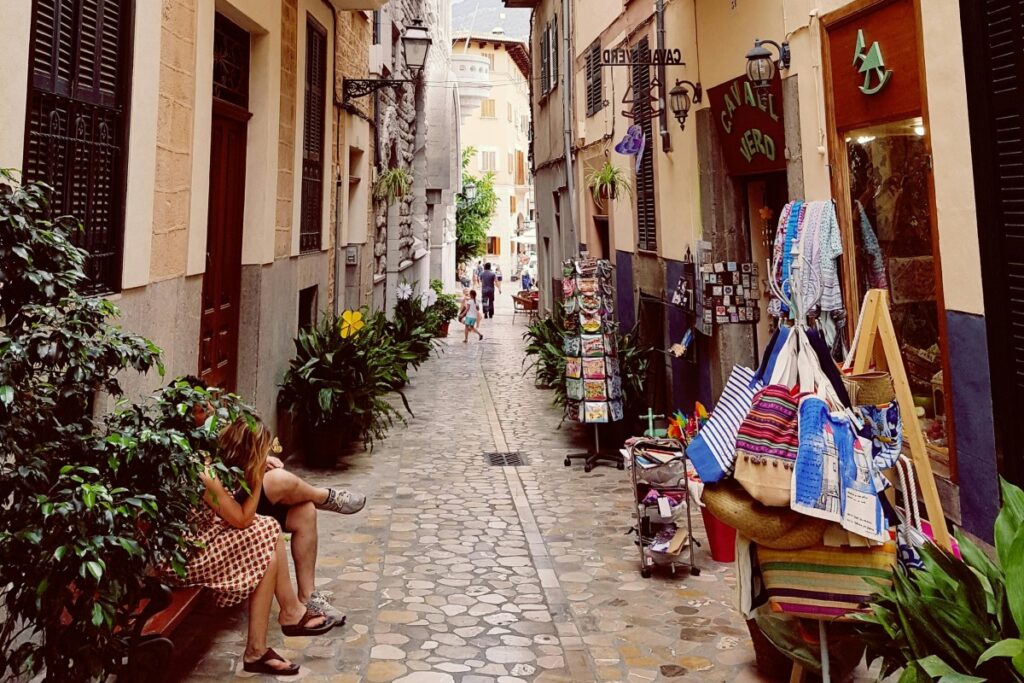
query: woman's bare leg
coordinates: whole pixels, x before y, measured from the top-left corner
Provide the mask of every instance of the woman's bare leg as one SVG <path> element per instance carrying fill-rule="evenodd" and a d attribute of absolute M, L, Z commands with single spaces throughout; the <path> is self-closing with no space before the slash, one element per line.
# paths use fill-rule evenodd
<path fill-rule="evenodd" d="M 244 656 L 245 662 L 253 662 L 259 660 L 268 649 L 267 638 L 271 605 L 279 574 L 279 559 L 284 556 L 282 548 L 282 538 L 278 536 L 277 546 L 273 552 L 267 570 L 249 599 L 247 640 Z M 272 661 L 268 664 L 276 669 L 285 670 L 291 666 L 291 662 Z"/>
<path fill-rule="evenodd" d="M 279 537 L 276 553 L 278 565 L 276 580 L 276 585 L 274 593 L 280 607 L 278 622 L 282 625 L 295 625 L 302 619 L 306 612 L 306 607 L 298 598 L 294 587 L 291 582 L 289 571 L 287 555 L 284 549 L 283 539 Z M 323 616 L 319 616 L 310 620 L 305 626 L 312 628 L 323 625 L 327 619 Z"/>

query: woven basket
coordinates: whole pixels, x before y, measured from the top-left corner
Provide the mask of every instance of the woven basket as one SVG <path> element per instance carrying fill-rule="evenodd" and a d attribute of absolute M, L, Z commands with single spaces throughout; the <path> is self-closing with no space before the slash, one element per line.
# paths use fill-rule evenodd
<path fill-rule="evenodd" d="M 895 400 L 895 394 L 890 373 L 881 371 L 874 371 L 859 374 L 844 376 L 843 381 L 851 399 L 852 405 L 885 405 Z"/>
<path fill-rule="evenodd" d="M 787 508 L 765 506 L 755 500 L 732 478 L 713 485 L 705 485 L 702 495 L 702 500 L 713 515 L 758 545 L 779 550 L 790 550 L 810 547 L 821 543 L 826 529 L 830 522 L 804 515 Z"/>

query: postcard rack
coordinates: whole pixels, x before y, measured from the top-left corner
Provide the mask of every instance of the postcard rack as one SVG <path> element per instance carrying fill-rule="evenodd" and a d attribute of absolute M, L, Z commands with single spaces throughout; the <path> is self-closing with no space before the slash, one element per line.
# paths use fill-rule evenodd
<path fill-rule="evenodd" d="M 654 438 L 640 438 L 628 445 L 626 449 L 634 497 L 640 561 L 640 573 L 643 578 L 650 578 L 654 566 L 669 566 L 674 574 L 677 566 L 687 567 L 691 575 L 700 575 L 700 570 L 694 562 L 694 547 L 696 541 L 692 533 L 691 502 L 687 484 L 687 459 L 684 446 L 676 439 Z M 676 522 L 681 513 L 686 516 L 685 530 L 677 527 Z M 684 549 L 688 555 L 688 561 L 683 561 Z M 677 499 L 678 503 L 673 506 L 669 501 Z"/>

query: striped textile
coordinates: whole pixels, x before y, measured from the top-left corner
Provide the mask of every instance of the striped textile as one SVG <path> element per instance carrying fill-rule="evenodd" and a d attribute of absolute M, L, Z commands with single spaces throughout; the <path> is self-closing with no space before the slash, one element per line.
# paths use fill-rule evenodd
<path fill-rule="evenodd" d="M 736 458 L 736 437 L 740 424 L 748 414 L 754 395 L 762 386 L 760 381 L 755 379 L 755 371 L 737 364 L 732 372 L 710 418 L 687 447 L 687 455 L 703 482 L 712 483 L 719 481 L 733 472 Z"/>
<path fill-rule="evenodd" d="M 853 612 L 864 611 L 862 606 L 878 588 L 867 580 L 889 585 L 896 560 L 896 543 L 891 541 L 873 548 L 834 547 L 821 546 L 800 550 L 774 550 L 758 545 L 756 553 L 771 607 L 775 611 L 810 618 L 845 618 Z"/>
<path fill-rule="evenodd" d="M 795 461 L 799 447 L 797 423 L 798 398 L 794 397 L 790 389 L 782 385 L 770 385 L 762 390 L 754 397 L 750 411 L 739 427 L 736 439 L 736 449 L 738 457 L 749 456 L 757 461 L 763 458 L 781 458 L 788 461 Z"/>

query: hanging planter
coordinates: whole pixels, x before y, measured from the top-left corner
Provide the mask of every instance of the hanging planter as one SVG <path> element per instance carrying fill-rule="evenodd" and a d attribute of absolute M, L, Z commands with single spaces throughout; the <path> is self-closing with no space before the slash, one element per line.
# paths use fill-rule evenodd
<path fill-rule="evenodd" d="M 632 187 L 623 169 L 617 167 L 606 161 L 600 169 L 590 169 L 586 179 L 587 186 L 590 190 L 596 205 L 602 209 L 606 208 L 608 199 L 615 199 L 620 192 L 632 196 Z"/>
<path fill-rule="evenodd" d="M 382 172 L 375 183 L 374 190 L 374 197 L 379 200 L 383 200 L 388 205 L 394 203 L 396 199 L 403 197 L 410 191 L 412 184 L 412 176 L 403 168 L 391 168 Z"/>

